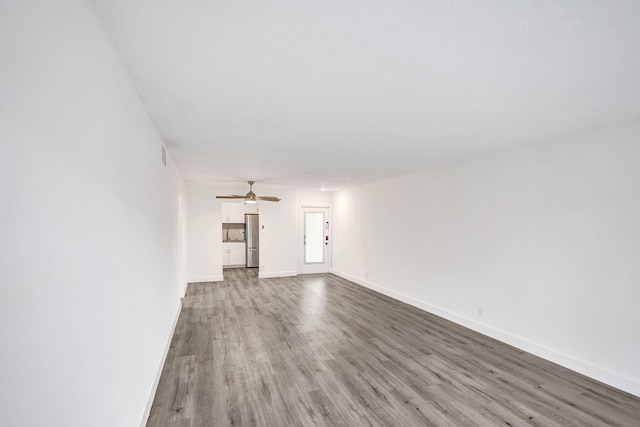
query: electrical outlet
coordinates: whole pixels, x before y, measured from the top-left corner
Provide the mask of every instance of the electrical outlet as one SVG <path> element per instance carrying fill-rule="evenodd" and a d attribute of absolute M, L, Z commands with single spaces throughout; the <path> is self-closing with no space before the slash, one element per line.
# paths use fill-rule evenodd
<path fill-rule="evenodd" d="M 479 317 L 483 317 L 484 315 L 484 309 L 483 307 L 479 307 L 478 310 L 478 315 Z"/>

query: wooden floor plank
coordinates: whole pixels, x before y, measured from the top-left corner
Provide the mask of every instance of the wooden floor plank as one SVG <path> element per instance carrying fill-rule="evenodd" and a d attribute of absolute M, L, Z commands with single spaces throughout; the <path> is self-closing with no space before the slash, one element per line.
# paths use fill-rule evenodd
<path fill-rule="evenodd" d="M 256 269 L 227 269 L 224 282 L 189 284 L 147 425 L 151 427 L 162 426 L 445 426 L 640 426 L 640 399 L 430 314 L 330 274 L 321 274 L 259 280 Z"/>

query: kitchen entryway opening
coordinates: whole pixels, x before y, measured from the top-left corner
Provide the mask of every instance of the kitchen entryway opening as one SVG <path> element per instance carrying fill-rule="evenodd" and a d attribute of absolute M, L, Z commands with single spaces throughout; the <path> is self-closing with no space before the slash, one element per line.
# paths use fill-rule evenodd
<path fill-rule="evenodd" d="M 259 264 L 259 221 L 258 208 L 256 204 L 247 204 L 240 202 L 221 202 L 222 236 L 222 256 L 223 276 L 226 277 L 231 270 L 239 268 L 253 268 L 258 270 Z"/>

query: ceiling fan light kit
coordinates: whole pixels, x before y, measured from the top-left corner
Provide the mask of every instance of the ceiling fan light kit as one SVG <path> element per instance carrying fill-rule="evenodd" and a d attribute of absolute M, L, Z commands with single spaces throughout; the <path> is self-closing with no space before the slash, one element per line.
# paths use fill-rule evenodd
<path fill-rule="evenodd" d="M 282 199 L 274 196 L 257 196 L 252 190 L 252 186 L 254 183 L 254 181 L 247 181 L 250 186 L 249 192 L 245 196 L 238 195 L 220 196 L 216 196 L 216 198 L 223 199 L 244 199 L 245 204 L 254 204 L 259 201 L 265 201 L 278 202 Z"/>

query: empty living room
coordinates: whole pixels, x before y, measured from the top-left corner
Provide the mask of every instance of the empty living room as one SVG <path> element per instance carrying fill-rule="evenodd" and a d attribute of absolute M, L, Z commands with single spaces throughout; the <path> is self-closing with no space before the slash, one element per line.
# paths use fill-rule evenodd
<path fill-rule="evenodd" d="M 640 1 L 489 1 L 406 0 L 297 2 L 290 1 L 2 0 L 0 6 L 0 130 L 2 136 L 0 232 L 0 425 L 7 427 L 351 426 L 640 426 L 640 20 Z"/>

